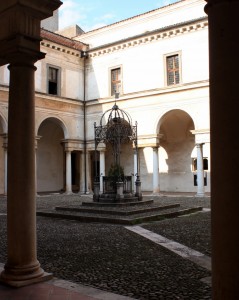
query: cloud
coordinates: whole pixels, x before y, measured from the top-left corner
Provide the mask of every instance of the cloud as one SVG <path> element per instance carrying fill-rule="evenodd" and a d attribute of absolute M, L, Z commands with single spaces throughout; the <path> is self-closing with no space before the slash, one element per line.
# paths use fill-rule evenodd
<path fill-rule="evenodd" d="M 108 14 L 105 14 L 99 17 L 95 17 L 92 22 L 92 25 L 87 27 L 87 31 L 93 30 L 99 28 L 106 26 L 114 22 L 115 16 L 115 15 L 111 13 L 106 13 Z"/>
<path fill-rule="evenodd" d="M 115 18 L 115 14 L 109 13 L 105 14 L 104 15 L 97 18 L 95 19 L 102 20 L 111 20 Z"/>
<path fill-rule="evenodd" d="M 81 28 L 81 24 L 84 24 L 88 14 L 93 8 L 91 5 L 85 4 L 86 5 L 79 4 L 77 0 L 64 0 L 62 5 L 59 10 L 59 25 L 60 29 L 67 27 L 71 25 L 78 24 Z"/>

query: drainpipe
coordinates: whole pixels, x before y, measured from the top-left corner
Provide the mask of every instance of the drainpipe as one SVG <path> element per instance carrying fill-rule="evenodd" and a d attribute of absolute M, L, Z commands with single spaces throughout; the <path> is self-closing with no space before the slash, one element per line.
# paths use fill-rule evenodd
<path fill-rule="evenodd" d="M 83 112 L 84 118 L 83 122 L 84 138 L 84 178 L 85 176 L 84 180 L 85 184 L 84 189 L 84 194 L 87 194 L 87 170 L 86 153 L 86 116 L 86 58 L 88 58 L 88 54 L 86 51 L 82 51 L 81 53 L 81 57 L 84 59 L 84 63 L 83 68 L 84 68 L 83 79 L 84 90 L 83 97 Z"/>

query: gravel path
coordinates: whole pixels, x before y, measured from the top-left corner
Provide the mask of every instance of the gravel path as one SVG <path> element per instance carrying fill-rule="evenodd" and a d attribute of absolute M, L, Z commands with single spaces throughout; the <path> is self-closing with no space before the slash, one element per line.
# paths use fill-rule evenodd
<path fill-rule="evenodd" d="M 211 275 L 210 272 L 192 263 L 140 236 L 119 225 L 113 225 L 94 223 L 84 223 L 41 217 L 37 217 L 38 249 L 38 258 L 45 271 L 52 272 L 56 277 L 74 282 L 92 286 L 137 299 L 181 299 L 196 300 L 211 299 L 211 288 L 200 280 Z M 194 249 L 210 255 L 210 238 L 209 233 L 210 213 L 200 213 L 192 215 L 153 223 L 144 224 L 141 226 L 184 244 Z M 92 201 L 89 197 L 80 197 L 74 196 L 37 197 L 37 208 L 42 209 L 59 205 L 76 204 L 83 200 Z M 0 262 L 6 262 L 6 216 L 1 214 L 6 212 L 6 200 L 0 198 L 0 232 L 1 236 L 0 243 Z M 155 198 L 156 201 L 171 203 L 180 201 L 182 205 L 188 205 L 191 201 L 193 206 L 203 205 L 210 208 L 209 199 L 183 199 L 162 197 L 162 199 Z"/>

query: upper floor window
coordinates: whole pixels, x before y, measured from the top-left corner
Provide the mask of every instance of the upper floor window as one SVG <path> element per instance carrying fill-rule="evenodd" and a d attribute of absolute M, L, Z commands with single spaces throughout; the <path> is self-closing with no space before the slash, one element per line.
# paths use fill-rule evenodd
<path fill-rule="evenodd" d="M 172 55 L 166 56 L 166 65 L 167 81 L 167 85 L 172 85 L 179 84 L 181 80 L 180 75 L 181 77 L 180 66 L 180 58 L 179 54 L 174 54 Z"/>
<path fill-rule="evenodd" d="M 60 93 L 60 69 L 58 68 L 49 66 L 48 69 L 48 93 L 54 95 L 59 95 Z"/>
<path fill-rule="evenodd" d="M 121 69 L 119 66 L 118 68 L 112 69 L 111 70 L 111 96 L 115 95 L 117 93 L 121 94 L 121 88 L 122 84 L 121 79 Z"/>

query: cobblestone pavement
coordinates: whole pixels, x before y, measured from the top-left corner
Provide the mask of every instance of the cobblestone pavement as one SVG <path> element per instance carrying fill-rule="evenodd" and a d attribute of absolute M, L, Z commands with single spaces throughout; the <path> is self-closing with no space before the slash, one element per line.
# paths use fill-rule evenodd
<path fill-rule="evenodd" d="M 38 245 L 38 258 L 45 271 L 51 272 L 58 278 L 95 287 L 104 290 L 138 299 L 181 299 L 196 300 L 211 299 L 211 287 L 201 280 L 211 275 L 210 272 L 164 248 L 128 230 L 124 226 L 93 223 L 83 223 L 58 219 L 53 219 L 42 217 L 37 217 Z M 208 255 L 211 253 L 210 238 L 210 212 L 204 212 L 182 217 L 144 224 L 141 226 Z M 77 204 L 83 200 L 92 201 L 89 197 L 54 195 L 56 196 L 45 196 L 37 198 L 37 207 L 41 209 L 58 205 Z M 183 206 L 197 206 L 201 205 L 206 208 L 210 208 L 210 198 L 176 197 L 155 197 L 154 199 L 162 204 L 178 202 Z M 6 199 L 0 198 L 0 262 L 6 262 L 6 213 Z"/>

